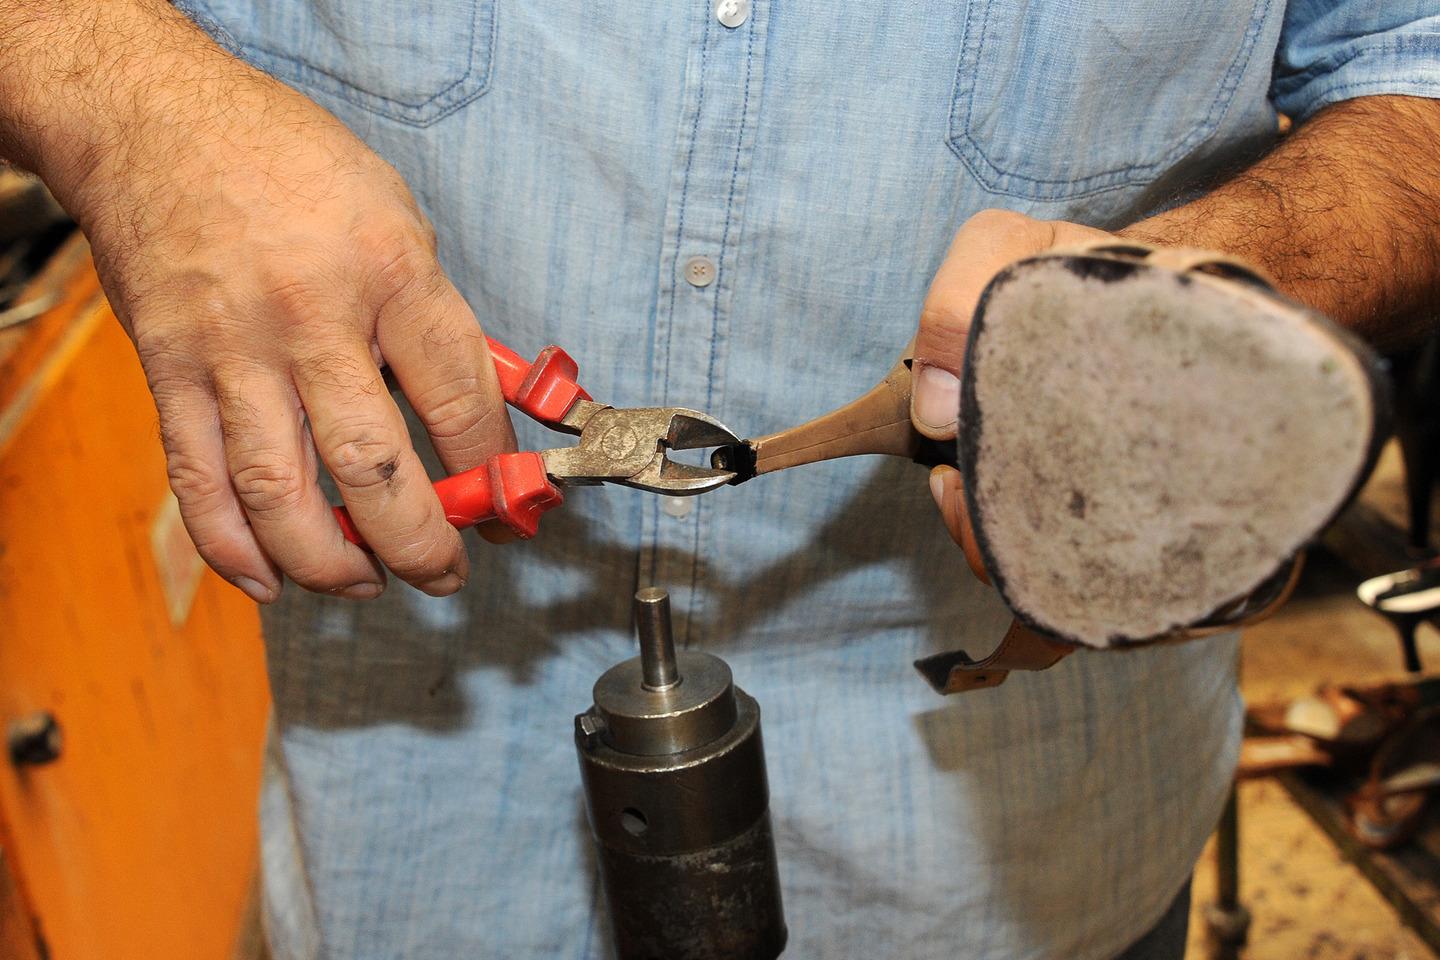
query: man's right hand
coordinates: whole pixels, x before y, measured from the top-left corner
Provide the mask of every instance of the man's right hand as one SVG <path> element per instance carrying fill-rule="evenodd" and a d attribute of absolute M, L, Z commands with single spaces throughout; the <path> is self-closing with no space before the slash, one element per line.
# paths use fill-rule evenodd
<path fill-rule="evenodd" d="M 308 99 L 228 55 L 165 5 L 143 0 L 116 4 L 144 34 L 104 39 L 99 31 L 81 31 L 90 44 L 130 43 L 134 47 L 91 54 L 115 72 L 103 79 L 106 113 L 79 143 L 57 142 L 52 128 L 26 126 L 45 103 L 32 95 L 26 112 L 0 139 L 41 174 L 89 236 L 104 289 L 139 354 L 157 405 L 170 476 L 189 533 L 208 564 L 259 602 L 278 597 L 282 573 L 308 589 L 364 600 L 382 592 L 386 568 L 431 595 L 452 594 L 465 583 L 469 563 L 459 535 L 447 522 L 380 370 L 386 365 L 423 421 L 444 467 L 455 473 L 515 444 L 482 329 L 436 259 L 434 233 L 398 174 L 330 115 Z M 318 483 L 317 453 L 375 556 L 345 541 Z M 0 18 L 31 13 L 34 0 L 0 0 Z M 73 16 L 76 5 L 55 0 L 51 17 Z"/>

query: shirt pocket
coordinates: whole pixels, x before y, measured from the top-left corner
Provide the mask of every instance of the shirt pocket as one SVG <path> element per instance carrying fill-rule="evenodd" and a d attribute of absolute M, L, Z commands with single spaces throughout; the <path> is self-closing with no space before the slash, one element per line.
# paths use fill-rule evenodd
<path fill-rule="evenodd" d="M 496 0 L 429 0 L 398 4 L 390 0 L 187 0 L 202 22 L 253 64 L 299 88 L 339 97 L 385 117 L 419 126 L 431 124 L 482 95 L 489 86 L 495 45 Z"/>
<path fill-rule="evenodd" d="M 1215 133 L 1233 98 L 1265 22 L 1270 0 L 1212 0 L 1180 4 L 1167 0 L 968 0 L 948 128 L 948 145 L 988 192 L 1038 201 L 1068 200 L 1154 180 Z"/>

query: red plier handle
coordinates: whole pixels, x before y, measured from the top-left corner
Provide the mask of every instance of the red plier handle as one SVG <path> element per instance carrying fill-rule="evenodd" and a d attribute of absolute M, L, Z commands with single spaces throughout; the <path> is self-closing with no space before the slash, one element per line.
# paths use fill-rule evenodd
<path fill-rule="evenodd" d="M 540 514 L 564 502 L 562 491 L 549 477 L 540 453 L 527 451 L 494 455 L 482 465 L 437 481 L 434 486 L 450 524 L 462 529 L 489 519 L 499 518 L 520 537 L 531 538 L 537 533 Z M 552 427 L 559 425 L 576 401 L 592 399 L 577 382 L 578 365 L 561 347 L 546 346 L 532 364 L 506 346 L 487 337 L 505 402 L 539 422 Z M 347 540 L 369 549 L 345 507 L 335 507 L 335 515 Z"/>
<path fill-rule="evenodd" d="M 507 403 L 544 425 L 554 427 L 560 423 L 577 400 L 591 400 L 590 395 L 577 383 L 578 365 L 561 347 L 551 345 L 544 348 L 532 364 L 508 347 L 491 338 L 486 337 L 504 397 Z"/>

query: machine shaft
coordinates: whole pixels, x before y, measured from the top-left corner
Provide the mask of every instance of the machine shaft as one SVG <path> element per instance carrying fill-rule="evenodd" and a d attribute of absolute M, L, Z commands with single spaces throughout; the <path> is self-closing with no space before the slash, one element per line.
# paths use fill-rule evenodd
<path fill-rule="evenodd" d="M 682 679 L 677 666 L 671 623 L 670 603 L 667 591 L 654 587 L 648 587 L 637 591 L 634 600 L 634 611 L 639 639 L 642 670 L 642 682 L 645 689 L 655 691 L 667 689 L 679 683 Z"/>

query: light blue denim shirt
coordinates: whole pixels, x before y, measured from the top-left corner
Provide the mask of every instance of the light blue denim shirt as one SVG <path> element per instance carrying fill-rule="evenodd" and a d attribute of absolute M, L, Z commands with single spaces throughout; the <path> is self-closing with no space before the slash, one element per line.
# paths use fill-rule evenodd
<path fill-rule="evenodd" d="M 275 727 L 263 801 L 265 909 L 278 960 L 427 960 L 604 957 L 607 937 L 580 801 L 571 723 L 601 671 L 632 654 L 629 599 L 638 584 L 672 591 L 679 643 L 719 653 L 762 705 L 792 958 L 1107 959 L 1151 927 L 1180 887 L 1217 817 L 1240 735 L 1231 638 L 1129 653 L 1081 654 L 988 691 L 941 700 L 912 671 L 915 657 L 960 646 L 978 652 L 999 638 L 1007 613 L 971 576 L 938 522 L 921 467 L 871 458 L 804 467 L 682 503 L 619 488 L 576 489 L 534 542 L 495 548 L 473 541 L 473 582 L 458 596 L 436 601 L 397 584 L 373 604 L 317 598 L 293 589 L 265 614 Z M 707 0 L 424 0 L 190 0 L 190 9 L 250 59 L 325 104 L 400 169 L 439 231 L 441 258 L 489 332 L 527 355 L 554 341 L 572 352 L 593 395 L 613 404 L 695 406 L 754 436 L 847 402 L 885 373 L 914 329 L 923 294 L 954 230 L 974 211 L 995 206 L 1115 228 L 1174 201 L 1219 170 L 1262 152 L 1275 138 L 1277 109 L 1300 119 L 1341 98 L 1385 92 L 1440 96 L 1440 11 L 1435 0 L 896 0 L 751 0 L 743 24 L 722 26 Z M 715 282 L 693 287 L 681 271 L 697 255 L 715 264 Z M 553 446 L 555 436 L 521 424 L 522 443 Z"/>

